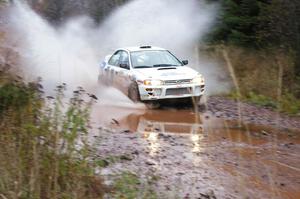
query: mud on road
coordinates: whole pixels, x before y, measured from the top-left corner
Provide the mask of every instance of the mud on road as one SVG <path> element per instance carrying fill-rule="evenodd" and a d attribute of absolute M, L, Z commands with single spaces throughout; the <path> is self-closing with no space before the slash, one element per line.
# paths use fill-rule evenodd
<path fill-rule="evenodd" d="M 278 198 L 295 199 L 300 197 L 300 144 L 299 119 L 278 115 L 269 110 L 246 104 L 242 104 L 244 110 L 242 118 L 244 121 L 241 126 L 237 120 L 236 109 L 236 102 L 219 98 L 212 98 L 208 103 L 208 110 L 201 113 L 196 113 L 192 110 L 186 109 L 178 110 L 174 109 L 150 110 L 111 106 L 98 104 L 93 113 L 93 123 L 99 127 L 99 131 L 95 131 L 93 137 L 94 144 L 97 148 L 96 159 L 108 161 L 106 166 L 98 170 L 105 179 L 107 184 L 113 183 L 114 177 L 124 172 L 132 172 L 141 178 L 142 182 L 139 195 L 141 199 L 147 186 L 158 193 L 159 198 Z M 122 157 L 115 161 L 109 161 L 112 157 Z"/>

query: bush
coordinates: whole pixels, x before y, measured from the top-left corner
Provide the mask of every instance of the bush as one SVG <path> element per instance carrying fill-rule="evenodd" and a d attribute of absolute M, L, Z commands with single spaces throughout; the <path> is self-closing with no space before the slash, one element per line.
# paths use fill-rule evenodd
<path fill-rule="evenodd" d="M 273 100 L 266 96 L 260 94 L 256 94 L 252 92 L 250 92 L 246 98 L 249 101 L 257 105 L 265 107 L 269 107 L 275 109 L 277 108 L 277 104 L 276 101 Z"/>
<path fill-rule="evenodd" d="M 286 94 L 282 96 L 280 103 L 280 110 L 284 112 L 286 112 L 290 114 L 300 114 L 300 100 L 296 98 L 293 94 L 289 93 Z"/>
<path fill-rule="evenodd" d="M 87 142 L 87 134 L 89 130 L 89 113 L 94 100 L 93 96 L 89 95 L 81 88 L 74 92 L 73 96 L 68 103 L 64 103 L 64 95 L 65 85 L 58 86 L 56 91 L 57 93 L 55 97 L 43 97 L 41 86 L 37 83 L 24 84 L 25 83 L 8 83 L 0 87 L 0 194 L 1 198 L 101 198 L 107 190 L 103 184 L 100 178 L 94 175 L 95 167 L 91 160 L 90 153 L 91 149 Z"/>
<path fill-rule="evenodd" d="M 227 51 L 233 68 L 233 72 L 232 76 L 236 78 L 240 93 L 238 96 L 236 92 L 230 93 L 230 97 L 237 98 L 262 106 L 272 108 L 290 114 L 296 114 L 300 111 L 299 106 L 299 97 L 297 97 L 299 86 L 296 81 L 294 75 L 295 74 L 293 58 L 293 53 L 289 52 L 284 53 L 273 49 L 265 50 L 256 50 L 233 46 L 224 46 L 223 48 Z M 283 70 L 279 70 L 281 66 Z M 221 57 L 223 55 L 217 55 Z M 223 64 L 227 66 L 227 63 Z"/>

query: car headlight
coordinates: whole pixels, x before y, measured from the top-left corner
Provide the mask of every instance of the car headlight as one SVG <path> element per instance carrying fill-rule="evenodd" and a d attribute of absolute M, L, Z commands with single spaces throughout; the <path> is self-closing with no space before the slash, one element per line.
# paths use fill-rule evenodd
<path fill-rule="evenodd" d="M 192 82 L 195 84 L 204 84 L 204 79 L 202 75 L 199 75 L 193 79 Z"/>
<path fill-rule="evenodd" d="M 159 86 L 163 84 L 164 83 L 160 80 L 144 80 L 144 85 L 151 86 Z"/>

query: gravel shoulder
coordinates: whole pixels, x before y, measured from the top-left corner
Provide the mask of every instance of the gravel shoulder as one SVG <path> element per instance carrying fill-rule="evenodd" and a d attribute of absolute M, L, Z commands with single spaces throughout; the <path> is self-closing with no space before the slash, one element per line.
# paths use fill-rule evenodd
<path fill-rule="evenodd" d="M 249 103 L 241 102 L 240 104 L 236 101 L 231 99 L 227 99 L 223 97 L 210 97 L 207 103 L 208 109 L 207 111 L 211 113 L 216 117 L 225 119 L 230 120 L 239 120 L 240 116 L 244 123 L 248 123 L 261 125 L 270 126 L 282 129 L 291 129 L 300 130 L 300 117 L 292 117 L 285 114 L 279 113 L 274 111 L 267 108 L 257 106 Z M 239 105 L 241 108 L 241 114 L 239 114 Z"/>
<path fill-rule="evenodd" d="M 113 185 L 115 180 L 124 173 L 131 173 L 139 177 L 141 183 L 137 186 L 137 198 L 143 198 L 153 190 L 157 198 L 213 199 L 220 198 L 236 199 L 241 198 L 284 198 L 295 199 L 300 197 L 298 189 L 300 185 L 300 170 L 299 166 L 300 140 L 299 132 L 288 129 L 300 129 L 300 123 L 299 118 L 294 118 L 283 115 L 270 110 L 245 103 L 241 103 L 242 117 L 243 123 L 267 127 L 250 128 L 231 126 L 226 120 L 234 121 L 239 118 L 237 102 L 219 97 L 211 97 L 208 102 L 208 110 L 202 114 L 204 129 L 202 133 L 168 133 L 157 130 L 151 131 L 144 130 L 139 132 L 132 132 L 127 129 L 100 127 L 93 137 L 93 145 L 96 149 L 95 159 L 106 163 L 99 168 L 98 172 L 104 179 L 106 184 Z"/>
<path fill-rule="evenodd" d="M 217 139 L 213 139 L 211 135 L 205 133 L 199 137 L 192 137 L 189 135 L 175 134 L 169 135 L 158 133 L 148 135 L 123 131 L 114 131 L 103 128 L 95 138 L 96 142 L 97 150 L 95 159 L 102 160 L 107 160 L 107 165 L 99 169 L 99 173 L 104 179 L 106 184 L 113 185 L 116 178 L 124 173 L 131 173 L 139 177 L 141 183 L 138 187 L 137 198 L 141 198 L 152 189 L 158 198 L 212 199 L 219 198 L 235 199 L 244 198 L 274 198 L 276 199 L 291 198 L 295 199 L 300 196 L 297 188 L 300 184 L 299 162 L 295 156 L 300 150 L 300 144 L 287 140 L 282 141 L 280 144 L 269 142 L 258 144 L 250 144 L 239 141 L 232 141 L 229 136 L 219 135 Z M 257 133 L 256 139 L 270 140 L 270 136 Z M 288 193 L 292 195 L 284 195 Z"/>

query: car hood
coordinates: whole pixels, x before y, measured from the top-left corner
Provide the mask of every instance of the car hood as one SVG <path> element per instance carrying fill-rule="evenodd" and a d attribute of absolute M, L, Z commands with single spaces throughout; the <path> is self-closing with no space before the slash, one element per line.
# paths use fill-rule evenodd
<path fill-rule="evenodd" d="M 167 67 L 149 68 L 133 69 L 135 76 L 136 74 L 137 79 L 154 79 L 165 80 L 184 79 L 190 79 L 194 78 L 197 74 L 200 74 L 198 72 L 191 68 L 186 66 L 179 66 L 177 67 Z"/>

